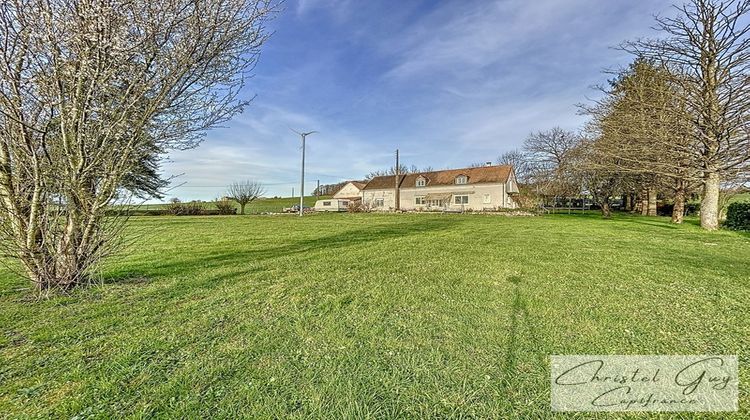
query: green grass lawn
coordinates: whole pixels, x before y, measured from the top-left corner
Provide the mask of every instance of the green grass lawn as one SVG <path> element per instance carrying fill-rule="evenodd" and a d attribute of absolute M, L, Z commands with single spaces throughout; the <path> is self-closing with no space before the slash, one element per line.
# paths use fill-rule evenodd
<path fill-rule="evenodd" d="M 593 215 L 560 215 L 524 218 L 478 215 L 329 214 L 300 218 L 293 216 L 140 217 L 131 219 L 129 234 L 138 237 L 131 253 L 110 262 L 103 271 L 106 284 L 43 301 L 32 300 L 26 283 L 2 271 L 0 277 L 0 412 L 10 417 L 241 417 L 283 418 L 400 417 L 405 418 L 442 417 L 549 418 L 549 354 L 736 354 L 740 355 L 741 412 L 728 417 L 750 417 L 750 262 L 750 234 L 727 232 L 705 233 L 691 220 L 684 226 L 669 225 L 668 219 L 619 215 L 608 221 Z"/>

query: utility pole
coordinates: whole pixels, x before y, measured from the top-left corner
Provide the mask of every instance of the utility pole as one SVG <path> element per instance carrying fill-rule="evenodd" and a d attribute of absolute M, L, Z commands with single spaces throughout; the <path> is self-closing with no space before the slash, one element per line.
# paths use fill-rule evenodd
<path fill-rule="evenodd" d="M 304 132 L 298 132 L 292 129 L 292 131 L 300 135 L 302 143 L 302 150 L 301 169 L 300 192 L 299 216 L 303 216 L 304 204 L 304 185 L 305 163 L 305 145 L 306 137 L 311 134 L 318 133 L 316 131 Z"/>
<path fill-rule="evenodd" d="M 318 179 L 317 181 L 316 196 L 317 197 L 321 196 L 320 195 L 320 180 Z"/>
<path fill-rule="evenodd" d="M 294 188 L 293 186 L 292 188 L 291 197 L 293 198 L 295 197 Z"/>
<path fill-rule="evenodd" d="M 395 178 L 395 193 L 394 197 L 395 211 L 400 211 L 400 191 L 399 186 L 400 176 L 399 155 L 399 151 L 400 150 L 396 149 L 396 155 Z"/>

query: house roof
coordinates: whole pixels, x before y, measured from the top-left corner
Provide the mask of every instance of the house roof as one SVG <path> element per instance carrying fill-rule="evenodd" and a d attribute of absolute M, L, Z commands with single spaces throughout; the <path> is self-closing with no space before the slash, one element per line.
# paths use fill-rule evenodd
<path fill-rule="evenodd" d="M 455 185 L 455 178 L 461 175 L 465 175 L 468 179 L 466 185 L 486 183 L 502 183 L 507 182 L 513 169 L 510 165 L 496 165 L 483 167 L 452 169 L 428 172 L 420 172 L 404 175 L 400 175 L 401 178 L 400 187 L 412 187 L 416 186 L 416 180 L 420 177 L 424 177 L 427 181 L 426 187 L 449 185 Z M 364 188 L 366 190 L 395 188 L 395 175 L 381 176 L 372 178 Z"/>
<path fill-rule="evenodd" d="M 366 186 L 367 182 L 357 181 L 350 181 L 354 186 L 361 190 Z"/>
<path fill-rule="evenodd" d="M 341 186 L 341 187 L 336 190 L 333 195 L 337 194 L 339 192 L 347 185 L 351 183 L 353 185 L 360 190 L 364 189 L 364 188 L 367 183 L 362 181 L 345 181 Z"/>

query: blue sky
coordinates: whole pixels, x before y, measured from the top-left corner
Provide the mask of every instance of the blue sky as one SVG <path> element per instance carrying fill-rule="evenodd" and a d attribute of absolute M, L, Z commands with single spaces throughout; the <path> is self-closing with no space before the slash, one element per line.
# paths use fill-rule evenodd
<path fill-rule="evenodd" d="M 577 105 L 598 94 L 591 86 L 607 82 L 603 69 L 626 65 L 632 58 L 612 47 L 627 39 L 652 35 L 653 14 L 672 14 L 669 0 L 537 0 L 463 1 L 288 0 L 282 13 L 269 25 L 275 33 L 263 48 L 260 61 L 244 92 L 246 98 L 256 97 L 244 113 L 207 134 L 205 141 L 195 150 L 172 152 L 163 169 L 167 175 L 181 174 L 167 197 L 208 200 L 223 194 L 229 182 L 252 178 L 267 184 L 268 195 L 290 196 L 292 187 L 299 193 L 300 140 L 289 128 L 320 131 L 308 138 L 306 192 L 311 192 L 318 178 L 322 184 L 360 178 L 371 171 L 391 166 L 395 149 L 399 147 L 403 164 L 439 168 L 462 167 L 475 162 L 494 160 L 503 152 L 520 146 L 529 132 L 558 126 L 577 130 L 585 120 L 577 114 Z"/>

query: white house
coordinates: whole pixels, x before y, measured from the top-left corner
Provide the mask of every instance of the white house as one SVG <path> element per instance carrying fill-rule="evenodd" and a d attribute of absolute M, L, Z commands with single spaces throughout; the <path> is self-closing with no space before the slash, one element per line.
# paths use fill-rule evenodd
<path fill-rule="evenodd" d="M 489 165 L 482 167 L 455 169 L 401 175 L 397 186 L 395 175 L 372 178 L 363 189 L 363 199 L 365 204 L 376 210 L 440 210 L 457 211 L 470 210 L 479 211 L 518 207 L 512 196 L 519 192 L 512 166 L 506 165 Z M 400 197 L 396 204 L 396 191 Z"/>

